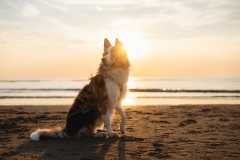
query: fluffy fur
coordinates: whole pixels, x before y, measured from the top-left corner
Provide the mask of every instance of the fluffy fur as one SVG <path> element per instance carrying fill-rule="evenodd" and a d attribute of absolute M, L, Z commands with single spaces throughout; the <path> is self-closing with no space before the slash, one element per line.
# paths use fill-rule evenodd
<path fill-rule="evenodd" d="M 121 133 L 126 133 L 125 124 L 126 120 L 126 116 L 121 106 L 121 101 L 125 98 L 127 90 L 126 84 L 128 80 L 130 64 L 125 50 L 121 42 L 117 38 L 115 42 L 115 46 L 111 45 L 108 39 L 104 39 L 104 51 L 99 68 L 96 75 L 90 78 L 90 83 L 83 87 L 83 89 L 79 92 L 69 110 L 66 120 L 66 124 L 64 128 L 43 129 L 39 129 L 31 134 L 30 136 L 32 140 L 37 141 L 43 138 L 66 138 L 73 137 L 77 138 L 82 137 L 104 137 L 107 133 L 109 137 L 118 137 L 118 134 L 112 131 L 110 121 L 110 117 L 114 109 L 119 113 L 121 117 L 121 121 L 120 128 Z M 97 129 L 101 127 L 103 123 L 106 130 L 106 132 L 97 132 Z"/>

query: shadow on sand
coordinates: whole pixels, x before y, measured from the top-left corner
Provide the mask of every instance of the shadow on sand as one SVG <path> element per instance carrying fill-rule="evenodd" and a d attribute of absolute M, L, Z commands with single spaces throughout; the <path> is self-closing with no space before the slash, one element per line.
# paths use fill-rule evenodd
<path fill-rule="evenodd" d="M 126 159 L 125 150 L 125 145 L 126 137 L 123 137 L 119 138 L 91 138 L 69 139 L 63 139 L 43 140 L 38 142 L 30 141 L 27 142 L 22 144 L 17 147 L 17 151 L 20 152 L 27 157 L 31 157 L 33 159 L 83 159 L 87 160 L 96 159 Z M 118 155 L 115 154 L 118 153 Z M 118 151 L 115 150 L 117 149 Z"/>

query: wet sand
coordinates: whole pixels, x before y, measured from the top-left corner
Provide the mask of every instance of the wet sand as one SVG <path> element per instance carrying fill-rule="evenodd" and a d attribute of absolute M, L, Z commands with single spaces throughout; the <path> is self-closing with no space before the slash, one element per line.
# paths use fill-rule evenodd
<path fill-rule="evenodd" d="M 30 140 L 29 135 L 38 128 L 49 128 L 57 126 L 64 127 L 68 106 L 0 106 L 0 159 L 88 159 L 176 159 L 240 159 L 240 105 L 190 105 L 162 106 L 146 106 L 124 107 L 127 117 L 127 121 L 126 125 L 127 131 L 126 135 L 120 135 L 120 138 L 91 138 L 69 139 L 56 139 L 42 140 L 37 142 Z M 119 132 L 119 116 L 116 114 L 112 120 L 112 126 L 114 131 Z"/>

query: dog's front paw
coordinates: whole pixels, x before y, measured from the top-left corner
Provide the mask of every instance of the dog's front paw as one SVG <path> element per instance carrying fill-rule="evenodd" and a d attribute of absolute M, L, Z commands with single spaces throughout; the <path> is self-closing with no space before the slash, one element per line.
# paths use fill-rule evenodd
<path fill-rule="evenodd" d="M 111 137 L 119 137 L 119 135 L 117 133 L 113 132 L 111 133 L 109 133 L 108 136 Z"/>
<path fill-rule="evenodd" d="M 126 129 L 124 125 L 121 125 L 120 130 L 122 134 L 125 134 L 126 133 Z"/>

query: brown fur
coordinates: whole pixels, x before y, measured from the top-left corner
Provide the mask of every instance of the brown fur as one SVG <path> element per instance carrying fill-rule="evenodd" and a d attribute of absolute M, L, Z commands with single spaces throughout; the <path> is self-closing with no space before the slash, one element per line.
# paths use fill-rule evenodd
<path fill-rule="evenodd" d="M 97 122 L 97 121 L 101 121 L 101 116 L 102 114 L 106 114 L 109 108 L 108 104 L 108 99 L 107 90 L 106 92 L 104 77 L 100 74 L 95 75 L 97 76 L 92 77 L 90 83 L 87 85 L 80 91 L 71 107 L 68 113 L 66 121 L 66 125 L 65 129 L 68 134 L 73 136 L 78 137 L 83 134 L 83 136 L 91 136 L 91 135 L 95 130 L 97 126 L 95 126 Z M 81 124 L 77 124 L 79 123 L 75 121 L 78 118 L 73 118 L 82 115 L 90 111 L 94 111 L 96 115 L 94 115 L 87 123 L 86 121 L 87 128 L 80 132 L 78 131 L 82 128 L 79 128 L 74 125 L 79 125 L 84 127 L 85 122 Z M 73 128 L 77 130 L 72 130 Z M 81 132 L 85 132 L 84 134 Z"/>

